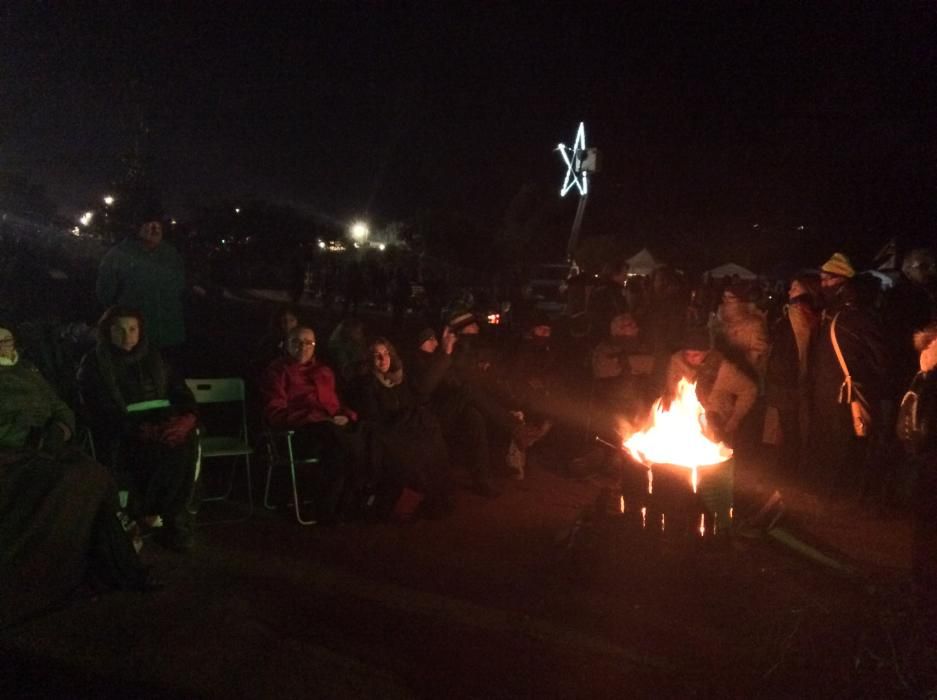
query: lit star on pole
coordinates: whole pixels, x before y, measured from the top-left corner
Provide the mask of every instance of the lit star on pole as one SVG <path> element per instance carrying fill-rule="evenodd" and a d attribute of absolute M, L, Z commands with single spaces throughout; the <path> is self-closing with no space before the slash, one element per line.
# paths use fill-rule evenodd
<path fill-rule="evenodd" d="M 560 194 L 564 197 L 574 186 L 578 189 L 581 195 L 586 195 L 588 191 L 587 173 L 582 168 L 582 163 L 586 150 L 584 122 L 581 122 L 578 128 L 573 147 L 568 147 L 561 143 L 556 148 L 567 166 L 567 170 Z"/>

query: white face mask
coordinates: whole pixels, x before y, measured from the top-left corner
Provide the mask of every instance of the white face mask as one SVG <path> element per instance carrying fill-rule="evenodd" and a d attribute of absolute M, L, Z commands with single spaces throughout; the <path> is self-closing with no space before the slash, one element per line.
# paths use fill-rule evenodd
<path fill-rule="evenodd" d="M 937 340 L 934 340 L 920 353 L 920 367 L 922 371 L 927 372 L 931 371 L 937 364 Z"/>

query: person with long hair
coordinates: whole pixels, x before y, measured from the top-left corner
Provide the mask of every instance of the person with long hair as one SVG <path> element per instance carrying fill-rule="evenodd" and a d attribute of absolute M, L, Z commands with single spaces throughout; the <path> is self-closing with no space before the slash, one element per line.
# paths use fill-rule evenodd
<path fill-rule="evenodd" d="M 141 313 L 130 308 L 110 307 L 99 320 L 97 344 L 83 359 L 79 371 L 79 383 L 83 404 L 101 453 L 120 478 L 126 478 L 128 490 L 128 512 L 141 525 L 153 528 L 161 542 L 174 550 L 186 550 L 192 547 L 193 518 L 186 507 L 193 490 L 197 456 L 197 408 L 195 399 L 185 382 L 148 342 L 144 320 Z"/>
<path fill-rule="evenodd" d="M 444 515 L 451 509 L 448 481 L 448 455 L 439 422 L 427 406 L 429 397 L 442 377 L 441 371 L 429 382 L 414 383 L 405 369 L 394 345 L 384 337 L 378 337 L 370 343 L 371 372 L 359 382 L 356 393 L 359 416 L 370 425 L 379 453 L 385 490 L 395 499 L 406 488 L 423 496 L 422 513 L 432 517 Z"/>

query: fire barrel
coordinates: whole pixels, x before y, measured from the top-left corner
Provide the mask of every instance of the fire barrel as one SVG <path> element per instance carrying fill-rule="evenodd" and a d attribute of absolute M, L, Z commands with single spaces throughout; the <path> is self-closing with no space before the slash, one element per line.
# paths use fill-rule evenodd
<path fill-rule="evenodd" d="M 642 526 L 646 529 L 663 531 L 678 534 L 691 533 L 702 536 L 727 532 L 731 525 L 733 500 L 734 462 L 731 458 L 719 464 L 697 467 L 695 489 L 692 469 L 680 465 L 658 464 L 649 467 L 626 454 L 622 484 L 623 510 L 640 513 Z"/>

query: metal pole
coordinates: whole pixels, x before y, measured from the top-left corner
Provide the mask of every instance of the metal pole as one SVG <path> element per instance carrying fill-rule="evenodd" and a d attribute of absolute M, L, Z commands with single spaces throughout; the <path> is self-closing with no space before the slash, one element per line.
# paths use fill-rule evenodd
<path fill-rule="evenodd" d="M 585 209 L 588 197 L 588 193 L 581 195 L 572 227 L 567 247 L 567 259 L 572 260 L 577 245 Z"/>

